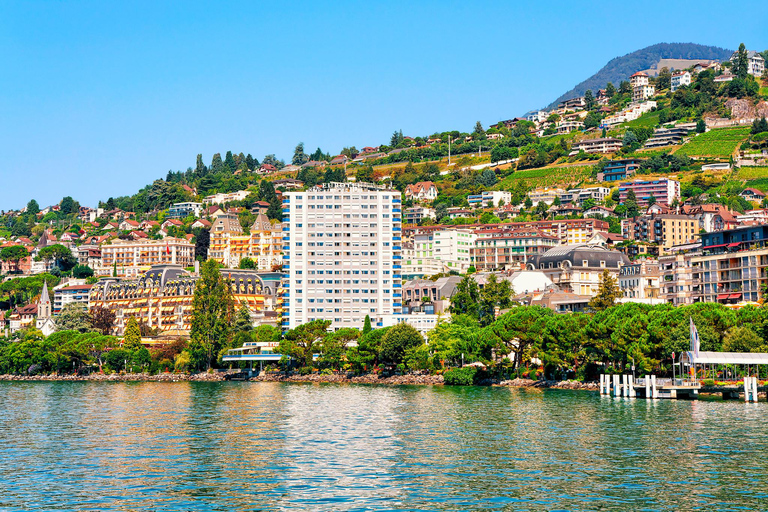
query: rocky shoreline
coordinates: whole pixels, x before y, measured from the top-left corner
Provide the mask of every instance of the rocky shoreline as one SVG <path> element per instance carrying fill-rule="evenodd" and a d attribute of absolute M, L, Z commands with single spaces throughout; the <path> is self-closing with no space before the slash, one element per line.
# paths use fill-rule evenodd
<path fill-rule="evenodd" d="M 385 376 L 373 374 L 355 376 L 340 374 L 287 375 L 280 373 L 263 373 L 249 380 L 257 382 L 327 383 L 394 385 L 444 385 L 443 375 L 416 374 Z M 218 382 L 225 381 L 227 375 L 234 372 L 217 372 L 213 373 L 184 374 L 180 373 L 165 373 L 153 375 L 144 373 L 118 374 L 67 375 L 0 375 L 0 381 L 62 381 L 103 382 Z M 482 386 L 532 388 L 544 388 L 582 390 L 597 390 L 599 385 L 595 382 L 533 380 L 525 379 L 503 380 L 505 381 L 491 380 L 481 382 Z"/>

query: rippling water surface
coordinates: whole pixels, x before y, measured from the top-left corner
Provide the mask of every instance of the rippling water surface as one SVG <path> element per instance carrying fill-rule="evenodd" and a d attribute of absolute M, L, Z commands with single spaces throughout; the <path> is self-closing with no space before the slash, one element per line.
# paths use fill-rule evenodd
<path fill-rule="evenodd" d="M 768 403 L 620 400 L 583 392 L 494 388 L 392 387 L 263 383 L 1 383 L 0 388 L 0 510 L 595 510 L 767 510 Z"/>

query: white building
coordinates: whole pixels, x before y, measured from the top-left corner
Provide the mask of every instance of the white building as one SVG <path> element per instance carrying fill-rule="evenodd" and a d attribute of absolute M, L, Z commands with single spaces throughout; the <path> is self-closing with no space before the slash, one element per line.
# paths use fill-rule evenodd
<path fill-rule="evenodd" d="M 760 53 L 755 51 L 750 50 L 747 51 L 748 65 L 748 73 L 756 77 L 761 77 L 763 72 L 765 68 L 765 61 L 763 57 Z M 738 57 L 738 52 L 734 52 L 734 53 L 730 59 L 732 63 L 735 63 Z"/>
<path fill-rule="evenodd" d="M 469 195 L 467 199 L 469 206 L 473 208 L 493 208 L 499 206 L 501 201 L 504 204 L 510 204 L 512 197 L 511 192 L 505 191 L 484 191 L 480 194 Z"/>
<path fill-rule="evenodd" d="M 580 207 L 587 199 L 592 199 L 598 202 L 603 202 L 609 195 L 611 191 L 606 187 L 590 187 L 588 188 L 577 188 L 571 189 L 561 194 L 560 197 L 561 204 L 565 205 L 572 203 Z"/>
<path fill-rule="evenodd" d="M 467 271 L 469 267 L 473 265 L 472 252 L 478 236 L 471 229 L 443 229 L 415 234 L 413 238 L 413 250 L 405 260 L 402 273 L 410 278 L 433 275 L 453 270 L 463 273 Z"/>
<path fill-rule="evenodd" d="M 382 317 L 382 327 L 390 327 L 402 322 L 410 325 L 416 329 L 426 339 L 429 332 L 437 326 L 440 321 L 449 322 L 451 318 L 450 314 L 446 312 L 442 313 L 430 313 L 416 312 L 418 313 L 386 315 Z"/>
<path fill-rule="evenodd" d="M 190 215 L 196 217 L 200 217 L 203 207 L 201 203 L 191 202 L 185 202 L 181 203 L 175 203 L 168 209 L 168 217 L 174 219 L 183 219 Z"/>
<path fill-rule="evenodd" d="M 373 325 L 381 326 L 383 316 L 400 313 L 402 305 L 401 268 L 401 193 L 368 183 L 327 183 L 302 192 L 292 191 L 283 194 L 284 246 L 284 271 L 287 275 L 288 292 L 284 298 L 283 328 L 293 328 L 314 320 L 330 320 L 332 330 L 346 327 L 363 328 L 365 316 L 369 314 Z"/>
<path fill-rule="evenodd" d="M 537 188 L 528 193 L 528 195 L 534 205 L 538 205 L 541 201 L 549 205 L 553 204 L 556 198 L 565 193 L 565 189 L 557 188 L 552 189 L 548 188 Z"/>
<path fill-rule="evenodd" d="M 687 71 L 677 71 L 671 75 L 671 82 L 670 89 L 671 87 L 671 92 L 675 92 L 679 87 L 683 86 L 687 86 L 691 84 L 691 73 Z"/>
<path fill-rule="evenodd" d="M 229 193 L 219 193 L 207 196 L 203 200 L 203 204 L 209 205 L 218 204 L 224 204 L 237 201 L 241 201 L 245 199 L 250 193 L 249 191 L 245 190 L 238 191 Z"/>
<path fill-rule="evenodd" d="M 601 121 L 601 125 L 605 127 L 613 126 L 638 119 L 639 117 L 657 107 L 657 103 L 654 101 L 645 101 L 645 102 L 634 104 L 623 110 L 612 115 L 608 116 Z"/>

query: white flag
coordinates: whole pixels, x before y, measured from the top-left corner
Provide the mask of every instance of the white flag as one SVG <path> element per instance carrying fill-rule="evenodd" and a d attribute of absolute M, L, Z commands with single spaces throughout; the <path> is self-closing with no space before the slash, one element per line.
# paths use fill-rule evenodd
<path fill-rule="evenodd" d="M 690 330 L 691 350 L 693 353 L 694 359 L 697 359 L 699 355 L 700 341 L 699 335 L 696 327 L 691 316 L 690 319 Z"/>

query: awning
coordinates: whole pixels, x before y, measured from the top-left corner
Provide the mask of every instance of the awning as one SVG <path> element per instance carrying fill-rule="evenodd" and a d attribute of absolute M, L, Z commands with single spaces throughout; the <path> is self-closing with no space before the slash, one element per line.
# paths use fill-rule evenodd
<path fill-rule="evenodd" d="M 702 249 L 709 249 L 713 248 L 726 247 L 727 244 L 720 244 L 716 245 L 706 246 L 702 247 Z"/>
<path fill-rule="evenodd" d="M 717 300 L 721 300 L 726 299 L 729 297 L 729 294 L 718 294 L 717 296 Z"/>
<path fill-rule="evenodd" d="M 737 299 L 741 298 L 742 294 L 740 293 L 733 293 L 735 294 L 731 294 L 727 297 L 730 299 Z"/>
<path fill-rule="evenodd" d="M 731 248 L 738 247 L 740 244 L 740 242 L 735 242 L 737 243 L 731 243 L 727 245 L 727 248 Z"/>
<path fill-rule="evenodd" d="M 699 352 L 698 356 L 694 356 L 692 352 L 688 351 L 682 353 L 681 361 L 685 363 L 694 364 L 755 364 L 768 365 L 768 353 L 749 353 L 727 352 Z"/>

